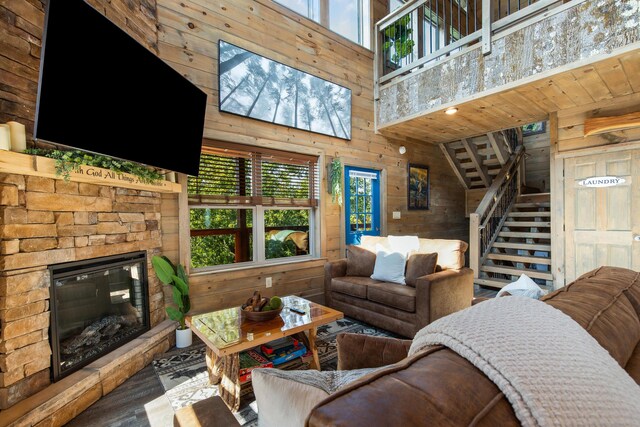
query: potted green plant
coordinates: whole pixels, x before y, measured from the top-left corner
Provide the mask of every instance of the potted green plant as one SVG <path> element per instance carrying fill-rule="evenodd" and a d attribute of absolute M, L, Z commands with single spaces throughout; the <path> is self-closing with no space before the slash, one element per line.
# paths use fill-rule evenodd
<path fill-rule="evenodd" d="M 178 263 L 177 269 L 166 256 L 152 256 L 152 264 L 157 277 L 162 283 L 171 287 L 173 299 L 176 307 L 170 306 L 165 308 L 169 317 L 173 320 L 179 322 L 179 326 L 176 331 L 176 347 L 181 348 L 190 346 L 192 342 L 192 330 L 186 326 L 185 319 L 185 315 L 189 312 L 190 308 L 189 287 L 187 275 L 183 266 Z"/>

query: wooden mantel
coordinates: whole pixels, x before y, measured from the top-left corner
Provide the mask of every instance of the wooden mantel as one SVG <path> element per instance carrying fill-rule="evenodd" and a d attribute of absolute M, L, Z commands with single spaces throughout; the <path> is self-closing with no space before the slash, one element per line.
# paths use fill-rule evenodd
<path fill-rule="evenodd" d="M 151 184 L 141 182 L 137 176 L 130 174 L 117 172 L 107 169 L 91 166 L 81 165 L 79 172 L 70 171 L 70 181 L 103 185 L 164 193 L 181 193 L 181 185 L 166 180 Z M 55 160 L 45 157 L 0 150 L 0 172 L 5 173 L 28 175 L 59 179 L 64 179 L 56 173 Z"/>

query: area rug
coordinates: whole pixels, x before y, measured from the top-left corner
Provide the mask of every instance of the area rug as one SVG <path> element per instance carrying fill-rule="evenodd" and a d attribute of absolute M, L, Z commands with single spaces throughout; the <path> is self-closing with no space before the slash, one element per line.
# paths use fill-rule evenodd
<path fill-rule="evenodd" d="M 157 356 L 152 363 L 156 373 L 174 410 L 218 394 L 217 386 L 209 386 L 205 360 L 205 345 L 200 341 L 194 341 L 194 345 L 184 349 L 174 349 L 164 354 Z M 322 370 L 335 370 L 337 365 L 336 337 L 338 333 L 346 332 L 379 336 L 398 337 L 394 334 L 349 318 L 345 318 L 325 325 L 318 328 L 316 343 Z M 234 414 L 242 426 L 249 427 L 257 426 L 257 410 L 250 383 L 242 387 L 242 395 L 240 411 Z M 287 364 L 286 369 L 308 369 L 308 363 L 299 358 L 296 363 Z"/>

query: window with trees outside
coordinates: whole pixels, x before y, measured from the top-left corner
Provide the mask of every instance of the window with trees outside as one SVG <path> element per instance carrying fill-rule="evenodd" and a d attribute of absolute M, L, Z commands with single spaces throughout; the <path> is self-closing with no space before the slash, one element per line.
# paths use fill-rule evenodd
<path fill-rule="evenodd" d="M 275 2 L 283 5 L 297 13 L 317 22 L 323 26 L 367 48 L 371 48 L 371 33 L 370 0 L 275 0 Z"/>
<path fill-rule="evenodd" d="M 198 177 L 188 177 L 188 195 L 190 215 L 191 255 L 191 267 L 195 269 L 216 268 L 223 266 L 252 263 L 259 264 L 314 256 L 315 240 L 315 228 L 319 195 L 317 157 L 261 148 L 249 149 L 238 144 L 210 141 L 203 144 Z"/>

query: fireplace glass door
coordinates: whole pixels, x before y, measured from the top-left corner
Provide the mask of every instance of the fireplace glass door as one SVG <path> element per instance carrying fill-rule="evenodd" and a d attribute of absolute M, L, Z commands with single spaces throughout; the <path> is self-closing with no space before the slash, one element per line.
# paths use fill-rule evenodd
<path fill-rule="evenodd" d="M 52 286 L 51 299 L 52 319 L 51 326 L 53 379 L 57 380 L 78 369 L 149 330 L 149 312 L 147 298 L 146 252 L 138 252 L 120 256 L 103 258 L 52 266 Z"/>

